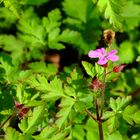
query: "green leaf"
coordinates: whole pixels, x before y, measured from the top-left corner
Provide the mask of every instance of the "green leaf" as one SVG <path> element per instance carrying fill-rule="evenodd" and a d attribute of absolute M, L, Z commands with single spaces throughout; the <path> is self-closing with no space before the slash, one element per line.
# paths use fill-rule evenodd
<path fill-rule="evenodd" d="M 21 12 L 19 12 L 20 6 L 20 2 L 19 4 L 18 0 L 2 0 L 2 2 L 3 2 L 5 7 L 12 11 L 17 17 L 19 17 L 19 13 Z"/>
<path fill-rule="evenodd" d="M 91 49 L 95 49 L 101 36 L 101 29 L 100 31 L 101 22 L 99 17 L 99 13 L 97 8 L 93 5 L 91 0 L 74 0 L 68 1 L 70 0 L 64 0 L 63 5 L 64 12 L 68 15 L 63 21 L 66 26 L 67 27 L 77 32 L 77 37 L 76 37 L 72 40 L 72 44 L 74 44 L 74 47 L 82 54 L 87 54 Z M 76 6 L 73 6 L 73 2 L 74 4 Z M 94 21 L 94 25 L 93 23 Z M 96 29 L 96 33 L 95 31 Z M 76 13 L 78 14 L 75 14 Z"/>
<path fill-rule="evenodd" d="M 136 124 L 140 124 L 140 111 L 137 111 L 134 115 L 133 117 L 134 121 Z"/>
<path fill-rule="evenodd" d="M 75 43 L 79 37 L 79 33 L 76 31 L 68 29 L 67 29 L 63 30 L 63 31 L 59 37 L 59 40 L 66 43 L 75 44 Z"/>
<path fill-rule="evenodd" d="M 106 136 L 105 135 L 105 140 L 123 140 L 121 133 L 119 131 L 115 131 L 115 132 Z"/>
<path fill-rule="evenodd" d="M 25 138 L 17 131 L 13 128 L 10 127 L 9 126 L 6 130 L 5 140 L 25 140 Z"/>
<path fill-rule="evenodd" d="M 46 39 L 45 41 L 46 35 L 46 33 L 44 28 L 43 27 L 40 19 L 36 17 L 37 18 L 33 17 L 32 18 L 30 17 L 23 18 L 25 17 L 21 18 L 18 25 L 18 30 L 19 28 L 20 33 L 18 34 L 20 38 L 21 39 L 26 42 L 33 46 L 37 46 L 35 47 L 40 48 L 40 46 L 42 46 L 46 45 Z M 28 48 L 31 49 L 33 48 Z"/>
<path fill-rule="evenodd" d="M 47 3 L 49 1 L 47 0 L 25 0 L 23 1 L 27 4 L 34 5 L 40 5 L 44 3 Z"/>
<path fill-rule="evenodd" d="M 138 62 L 140 62 L 140 56 L 138 56 L 136 60 Z"/>
<path fill-rule="evenodd" d="M 126 30 L 132 30 L 136 27 L 139 26 L 140 20 L 140 5 L 134 3 L 134 1 L 128 1 L 124 11 L 122 15 L 124 18 L 126 26 Z"/>
<path fill-rule="evenodd" d="M 69 128 L 65 128 L 65 130 L 63 130 L 59 131 L 58 127 L 54 126 L 48 126 L 44 128 L 39 135 L 35 136 L 32 136 L 36 139 L 34 140 L 45 140 L 43 139 L 48 140 L 55 140 L 53 139 L 57 140 L 61 140 L 65 138 L 66 136 L 67 134 L 68 136 Z"/>
<path fill-rule="evenodd" d="M 50 87 L 46 77 L 45 76 L 37 75 L 35 76 L 33 76 L 29 79 L 28 79 L 27 83 L 31 86 L 29 87 L 36 88 L 38 90 L 45 91 L 49 88 L 47 87 Z"/>
<path fill-rule="evenodd" d="M 72 130 L 72 138 L 75 139 L 80 140 L 84 140 L 85 132 L 83 128 L 83 125 L 75 125 Z"/>
<path fill-rule="evenodd" d="M 41 73 L 42 72 L 47 73 L 47 68 L 45 62 L 34 62 L 30 64 L 27 66 L 33 70 L 33 71 L 37 73 Z"/>
<path fill-rule="evenodd" d="M 129 123 L 129 124 L 134 125 L 133 118 L 134 120 L 135 113 L 137 110 L 137 106 L 133 105 L 134 106 L 130 106 L 130 105 L 126 107 L 123 112 L 123 119 Z"/>
<path fill-rule="evenodd" d="M 119 54 L 118 52 L 119 58 L 119 63 L 121 64 L 125 64 L 132 63 L 135 57 L 133 45 L 128 41 L 126 41 L 122 43 L 119 48 Z"/>
<path fill-rule="evenodd" d="M 84 126 L 87 133 L 86 135 L 86 139 L 88 140 L 92 140 L 94 137 L 95 140 L 99 140 L 98 130 L 97 127 L 98 129 L 98 124 L 90 118 L 87 120 L 87 122 Z"/>
<path fill-rule="evenodd" d="M 92 77 L 93 78 L 96 74 L 94 66 L 92 64 L 85 61 L 82 61 L 82 64 L 88 75 Z"/>
<path fill-rule="evenodd" d="M 114 116 L 115 115 L 113 111 L 105 111 L 103 115 L 102 119 L 107 119 Z"/>
<path fill-rule="evenodd" d="M 70 113 L 75 102 L 75 100 L 74 99 L 70 97 L 65 97 L 67 98 L 62 98 L 61 102 L 59 106 L 60 107 L 61 107 L 60 111 L 58 112 L 56 116 L 58 117 L 58 118 L 55 123 L 56 123 L 56 125 L 60 128 L 66 123 Z"/>
<path fill-rule="evenodd" d="M 45 127 L 38 136 L 35 136 L 35 138 L 37 140 L 39 139 L 40 140 L 42 138 L 43 139 L 43 138 L 50 138 L 53 137 L 53 135 L 55 135 L 57 133 L 58 130 L 58 127 L 50 127 L 50 126 Z M 39 138 L 40 138 L 40 139 Z"/>
<path fill-rule="evenodd" d="M 61 97 L 65 97 L 64 92 L 63 94 L 62 81 L 56 77 L 51 81 L 50 82 L 47 86 L 46 84 L 46 89 L 47 93 L 42 95 L 42 99 L 43 98 L 48 101 L 51 100 L 56 100 L 60 98 Z"/>
<path fill-rule="evenodd" d="M 43 17 L 42 22 L 44 27 L 48 33 L 49 33 L 53 30 L 59 27 L 60 27 L 61 23 L 60 21 L 61 19 L 61 13 L 59 9 L 56 9 L 52 10 L 52 11 L 48 13 L 48 17 Z"/>
<path fill-rule="evenodd" d="M 44 105 L 36 107 L 35 107 L 33 111 L 32 115 L 27 118 L 24 118 L 22 119 L 20 124 L 18 125 L 21 130 L 25 135 L 25 133 L 29 134 L 32 134 L 37 131 L 38 127 L 38 125 L 42 123 L 44 115 L 46 112 L 46 106 Z"/>
<path fill-rule="evenodd" d="M 120 124 L 117 117 L 118 116 L 114 116 L 110 118 L 107 120 L 107 125 L 109 132 L 110 133 L 114 132 L 119 126 Z"/>
<path fill-rule="evenodd" d="M 15 23 L 17 18 L 16 17 L 13 13 L 6 8 L 4 7 L 0 7 L 0 21 L 1 19 L 0 26 L 2 28 L 8 28 L 9 26 L 9 28 Z"/>
<path fill-rule="evenodd" d="M 102 12 L 104 11 L 104 14 L 105 18 L 109 19 L 110 24 L 114 24 L 112 25 L 119 30 L 122 29 L 122 23 L 123 19 L 121 15 L 125 5 L 126 1 L 127 0 L 116 0 L 118 1 L 114 0 L 99 0 L 98 3 L 99 10 Z"/>
<path fill-rule="evenodd" d="M 128 97 L 121 97 L 123 98 L 118 97 L 116 100 L 112 98 L 110 98 L 110 106 L 114 112 L 117 112 L 122 110 L 131 100 L 131 96 L 126 96 Z"/>
<path fill-rule="evenodd" d="M 86 11 L 89 5 L 87 4 L 89 4 L 89 0 L 84 1 L 86 0 L 79 0 L 73 1 L 75 0 L 68 1 L 70 0 L 65 0 L 63 3 L 63 8 L 64 10 L 67 14 L 68 15 L 71 17 L 71 16 L 75 18 L 75 19 L 79 19 L 84 22 L 86 22 L 87 11 Z M 74 4 L 76 6 L 73 6 L 73 2 Z"/>
<path fill-rule="evenodd" d="M 95 70 L 97 74 L 97 77 L 100 77 L 102 74 L 103 76 L 104 68 L 96 63 L 95 64 Z"/>

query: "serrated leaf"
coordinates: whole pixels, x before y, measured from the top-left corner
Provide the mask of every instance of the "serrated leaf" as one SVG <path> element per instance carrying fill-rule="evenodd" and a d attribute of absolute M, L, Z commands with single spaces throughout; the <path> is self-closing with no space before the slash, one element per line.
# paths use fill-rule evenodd
<path fill-rule="evenodd" d="M 89 0 L 84 1 L 86 0 L 81 0 L 73 1 L 75 0 L 68 1 L 70 0 L 65 0 L 63 3 L 63 8 L 64 10 L 67 14 L 68 15 L 75 18 L 76 19 L 80 19 L 81 21 L 86 22 L 87 11 L 86 11 L 89 5 L 87 4 L 89 4 Z M 75 6 L 73 6 L 73 3 L 75 3 Z M 76 13 L 78 14 L 75 14 Z"/>
<path fill-rule="evenodd" d="M 96 74 L 96 72 L 94 66 L 92 64 L 85 61 L 82 61 L 82 64 L 88 75 L 92 77 L 93 78 Z"/>
<path fill-rule="evenodd" d="M 89 50 L 94 49 L 95 49 L 101 36 L 101 30 L 99 30 L 101 21 L 100 22 L 99 14 L 97 8 L 93 5 L 91 0 L 74 0 L 68 1 L 70 0 L 64 0 L 64 2 L 62 3 L 64 11 L 68 16 L 63 21 L 65 25 L 71 29 L 76 31 L 78 34 L 79 35 L 72 40 L 75 48 L 81 53 L 87 54 Z M 73 2 L 76 5 L 74 6 L 73 7 Z M 95 32 L 96 29 L 96 34 Z M 94 21 L 94 25 L 93 23 Z M 76 13 L 78 14 L 75 14 Z"/>
<path fill-rule="evenodd" d="M 113 132 L 113 133 L 106 136 L 105 135 L 105 140 L 123 140 L 121 133 L 118 131 L 117 131 Z"/>
<path fill-rule="evenodd" d="M 59 40 L 66 43 L 75 44 L 75 43 L 79 37 L 79 33 L 78 32 L 73 30 L 66 29 L 64 30 L 63 31 L 59 37 Z"/>
<path fill-rule="evenodd" d="M 72 137 L 73 139 L 84 140 L 85 135 L 85 131 L 84 130 L 83 125 L 75 125 L 71 131 L 72 131 Z"/>
<path fill-rule="evenodd" d="M 75 102 L 73 98 L 69 97 L 65 97 L 67 98 L 63 98 L 61 101 L 60 105 L 59 105 L 61 108 L 59 112 L 58 112 L 56 116 L 58 117 L 58 118 L 55 123 L 56 123 L 56 125 L 60 128 L 66 123 L 69 115 Z"/>
<path fill-rule="evenodd" d="M 0 7 L 0 21 L 1 19 L 0 26 L 2 28 L 6 28 L 11 27 L 11 25 L 15 23 L 17 18 L 16 17 L 11 11 L 8 11 L 10 10 L 4 7 Z"/>
<path fill-rule="evenodd" d="M 134 106 L 131 106 L 130 105 L 126 107 L 123 112 L 123 119 L 129 123 L 129 124 L 134 125 L 133 119 L 136 111 L 137 111 L 137 106 L 133 105 Z"/>
<path fill-rule="evenodd" d="M 47 68 L 45 62 L 34 62 L 30 64 L 27 66 L 33 70 L 33 71 L 38 73 L 42 72 L 46 73 L 47 72 Z"/>
<path fill-rule="evenodd" d="M 95 70 L 97 74 L 97 77 L 99 77 L 103 74 L 104 70 L 104 68 L 96 63 L 95 64 Z"/>
<path fill-rule="evenodd" d="M 123 19 L 121 15 L 125 5 L 126 1 L 127 0 L 116 0 L 118 1 L 114 0 L 99 0 L 98 2 L 98 6 L 101 12 L 105 11 L 104 12 L 104 14 L 105 18 L 109 19 L 110 24 L 114 24 L 112 25 L 119 30 L 122 29 L 122 21 Z"/>
<path fill-rule="evenodd" d="M 59 27 L 61 24 L 60 19 L 61 21 L 61 13 L 59 9 L 56 9 L 52 10 L 52 11 L 48 13 L 48 17 L 43 17 L 42 21 L 43 25 L 48 33 L 49 32 L 50 32 L 55 29 Z"/>
<path fill-rule="evenodd" d="M 5 140 L 25 140 L 25 138 L 17 131 L 13 128 L 10 127 L 9 126 L 6 130 Z"/>
<path fill-rule="evenodd" d="M 107 125 L 109 132 L 110 133 L 111 133 L 115 131 L 119 126 L 120 124 L 118 120 L 117 116 L 114 116 L 110 118 L 107 120 L 108 127 Z"/>
<path fill-rule="evenodd" d="M 140 124 L 140 111 L 137 111 L 134 115 L 133 117 L 134 121 L 136 124 Z"/>
<path fill-rule="evenodd" d="M 112 98 L 110 98 L 110 106 L 114 112 L 117 112 L 122 110 L 131 100 L 131 96 L 126 96 L 128 97 L 121 97 L 123 98 L 118 97 L 116 100 Z"/>
<path fill-rule="evenodd" d="M 29 79 L 28 79 L 27 83 L 31 86 L 29 87 L 36 88 L 38 90 L 45 91 L 49 88 L 50 88 L 47 78 L 45 76 L 37 75 L 38 76 L 33 76 Z"/>
<path fill-rule="evenodd" d="M 44 120 L 42 119 L 46 111 L 45 108 L 46 108 L 45 105 L 43 105 L 41 106 L 35 107 L 33 111 L 32 116 L 27 117 L 29 118 L 24 118 L 22 119 L 20 125 L 19 123 L 19 127 L 24 134 L 27 133 L 28 134 L 32 134 L 38 129 L 37 126 Z"/>
<path fill-rule="evenodd" d="M 2 2 L 3 2 L 5 7 L 12 11 L 17 17 L 19 17 L 19 13 L 20 5 L 18 1 L 19 0 L 2 0 Z"/>
<path fill-rule="evenodd" d="M 63 95 L 62 81 L 56 77 L 51 81 L 50 82 L 47 86 L 46 89 L 47 93 L 42 95 L 42 99 L 43 98 L 48 101 L 51 100 L 56 100 L 60 98 L 61 97 L 65 97 L 64 93 Z"/>
<path fill-rule="evenodd" d="M 50 127 L 50 126 L 45 127 L 38 136 L 35 136 L 35 138 L 37 140 L 39 139 L 40 140 L 42 138 L 43 140 L 44 138 L 50 138 L 53 137 L 53 135 L 55 135 L 57 133 L 58 129 L 57 127 Z M 39 139 L 39 138 L 41 138 Z"/>
<path fill-rule="evenodd" d="M 26 18 L 21 18 L 18 25 L 18 28 L 21 33 L 18 34 L 21 40 L 22 40 L 28 43 L 33 46 L 36 46 L 38 49 L 41 45 L 42 46 L 46 45 L 46 39 L 45 41 L 46 35 L 46 34 L 45 30 L 41 24 L 41 20 L 37 18 L 33 18 L 30 17 Z M 31 47 L 30 49 L 32 49 Z"/>
<path fill-rule="evenodd" d="M 114 112 L 110 111 L 105 111 L 103 115 L 102 119 L 107 119 L 114 116 L 115 115 Z"/>

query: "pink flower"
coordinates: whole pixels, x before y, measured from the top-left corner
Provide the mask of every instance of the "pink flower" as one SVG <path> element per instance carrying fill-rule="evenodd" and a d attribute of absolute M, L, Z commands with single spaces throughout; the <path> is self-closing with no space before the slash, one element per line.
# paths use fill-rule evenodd
<path fill-rule="evenodd" d="M 111 50 L 110 52 L 106 53 L 104 48 L 99 48 L 101 49 L 98 49 L 94 51 L 93 50 L 89 51 L 88 56 L 91 58 L 99 58 L 98 62 L 96 62 L 100 65 L 103 65 L 107 63 L 108 59 L 109 60 L 113 62 L 120 60 L 118 59 L 120 58 L 116 55 L 117 51 L 118 50 Z"/>

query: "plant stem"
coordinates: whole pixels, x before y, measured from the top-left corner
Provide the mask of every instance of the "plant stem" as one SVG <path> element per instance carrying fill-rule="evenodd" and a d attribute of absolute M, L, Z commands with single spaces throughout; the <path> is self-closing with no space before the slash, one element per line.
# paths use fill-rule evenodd
<path fill-rule="evenodd" d="M 102 124 L 102 120 L 99 120 L 98 122 L 98 126 L 99 132 L 100 140 L 104 140 L 103 133 Z"/>
<path fill-rule="evenodd" d="M 85 110 L 90 117 L 95 121 L 98 122 L 98 121 L 88 109 Z"/>
<path fill-rule="evenodd" d="M 104 140 L 103 135 L 102 122 L 100 115 L 99 117 L 99 112 L 98 101 L 96 97 L 95 102 L 96 108 L 96 112 L 98 123 L 99 134 L 100 140 Z"/>
<path fill-rule="evenodd" d="M 12 117 L 12 115 L 10 115 L 0 126 L 0 130 Z"/>
<path fill-rule="evenodd" d="M 101 112 L 100 117 L 102 117 L 104 108 L 105 95 L 106 81 L 106 68 L 104 68 L 104 73 L 103 84 L 102 93 L 101 106 Z"/>

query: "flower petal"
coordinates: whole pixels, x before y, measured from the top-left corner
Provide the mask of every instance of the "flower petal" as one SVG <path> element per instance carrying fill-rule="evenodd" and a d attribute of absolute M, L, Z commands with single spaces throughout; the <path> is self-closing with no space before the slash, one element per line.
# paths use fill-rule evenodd
<path fill-rule="evenodd" d="M 96 58 L 100 57 L 101 54 L 96 51 L 90 51 L 88 54 L 89 57 L 92 58 Z"/>
<path fill-rule="evenodd" d="M 119 59 L 120 58 L 116 55 L 115 54 L 119 51 L 115 50 L 112 50 L 109 52 L 108 53 L 106 56 L 106 58 L 114 62 L 114 61 L 118 61 Z"/>
<path fill-rule="evenodd" d="M 114 55 L 119 51 L 115 50 L 111 50 L 110 53 L 109 51 L 107 55 Z"/>
<path fill-rule="evenodd" d="M 100 54 L 102 55 L 100 56 L 105 55 L 105 49 L 104 48 L 100 48 L 100 49 L 95 50 Z"/>
<path fill-rule="evenodd" d="M 94 51 L 93 50 L 89 51 L 88 56 L 91 58 L 95 58 L 102 57 L 105 53 L 105 49 L 103 48 L 99 49 L 98 49 Z"/>
<path fill-rule="evenodd" d="M 109 55 L 111 56 L 107 56 L 107 59 L 112 60 L 110 61 L 114 62 L 119 60 L 119 56 L 115 55 Z"/>
<path fill-rule="evenodd" d="M 107 63 L 107 61 L 106 57 L 101 57 L 98 61 L 97 63 L 100 65 L 103 65 Z"/>

